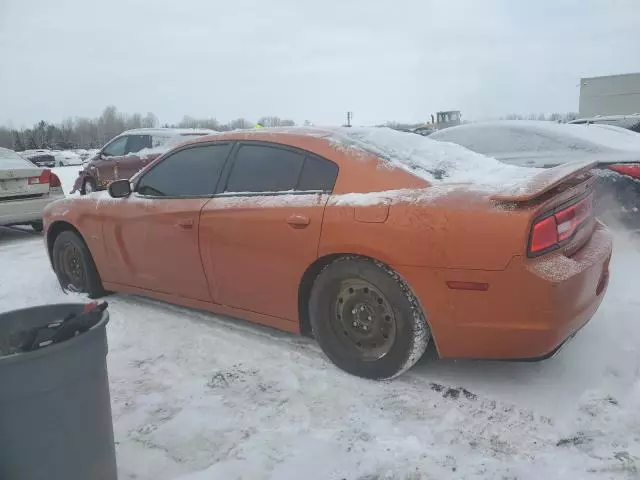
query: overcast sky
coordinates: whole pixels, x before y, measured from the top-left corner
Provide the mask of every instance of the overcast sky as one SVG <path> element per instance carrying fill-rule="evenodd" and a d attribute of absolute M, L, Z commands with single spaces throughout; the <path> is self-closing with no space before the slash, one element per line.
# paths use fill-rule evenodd
<path fill-rule="evenodd" d="M 67 116 L 96 116 L 110 103 L 126 113 L 153 111 L 163 123 L 178 121 L 185 114 L 227 121 L 242 116 L 254 121 L 262 114 L 321 124 L 342 124 L 346 110 L 353 110 L 356 125 L 388 121 L 424 121 L 436 110 L 460 109 L 467 120 L 517 113 L 577 111 L 580 76 L 640 72 L 640 0 L 320 0 L 0 0 L 0 121 L 17 127 L 41 120 L 58 121 Z"/>

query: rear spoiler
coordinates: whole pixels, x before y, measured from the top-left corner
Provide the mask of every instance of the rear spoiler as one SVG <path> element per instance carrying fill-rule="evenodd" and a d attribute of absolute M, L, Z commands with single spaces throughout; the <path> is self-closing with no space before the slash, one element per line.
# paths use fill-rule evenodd
<path fill-rule="evenodd" d="M 512 189 L 494 194 L 489 199 L 502 202 L 526 202 L 543 195 L 569 179 L 574 178 L 586 173 L 596 167 L 597 162 L 572 162 L 555 167 L 543 170 L 538 174 L 534 176 L 526 183 L 518 186 Z"/>

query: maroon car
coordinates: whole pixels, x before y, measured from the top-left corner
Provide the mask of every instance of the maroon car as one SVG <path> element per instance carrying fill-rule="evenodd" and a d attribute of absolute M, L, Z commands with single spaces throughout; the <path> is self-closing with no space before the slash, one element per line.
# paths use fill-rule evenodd
<path fill-rule="evenodd" d="M 117 179 L 129 179 L 140 169 L 173 146 L 194 137 L 216 133 L 215 131 L 203 129 L 147 128 L 126 131 L 115 137 L 102 148 L 85 166 L 79 173 L 71 193 L 78 191 L 83 195 L 94 191 L 105 190 L 111 182 Z"/>

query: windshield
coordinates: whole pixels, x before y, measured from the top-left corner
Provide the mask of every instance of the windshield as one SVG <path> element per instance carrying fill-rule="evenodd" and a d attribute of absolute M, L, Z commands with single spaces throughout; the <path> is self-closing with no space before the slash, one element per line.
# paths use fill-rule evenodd
<path fill-rule="evenodd" d="M 32 163 L 22 157 L 17 153 L 11 150 L 3 148 L 0 148 L 0 169 L 14 169 L 21 168 L 36 167 Z"/>

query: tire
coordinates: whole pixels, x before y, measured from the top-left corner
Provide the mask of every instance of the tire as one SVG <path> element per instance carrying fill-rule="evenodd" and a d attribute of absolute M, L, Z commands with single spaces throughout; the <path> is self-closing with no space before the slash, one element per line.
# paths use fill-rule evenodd
<path fill-rule="evenodd" d="M 64 231 L 55 238 L 52 253 L 53 267 L 63 290 L 83 293 L 87 293 L 90 298 L 98 298 L 106 294 L 91 254 L 83 239 L 73 231 Z"/>
<path fill-rule="evenodd" d="M 42 232 L 43 230 L 43 222 L 41 221 L 36 221 L 31 223 L 30 224 L 30 225 L 34 231 L 38 232 Z"/>
<path fill-rule="evenodd" d="M 335 365 L 351 374 L 370 379 L 388 379 L 398 376 L 414 365 L 424 354 L 431 336 L 426 320 L 418 301 L 407 284 L 394 272 L 383 264 L 363 258 L 346 257 L 333 262 L 320 272 L 313 285 L 309 305 L 310 321 L 313 333 L 323 351 Z"/>
<path fill-rule="evenodd" d="M 97 191 L 97 189 L 95 181 L 91 178 L 86 178 L 84 181 L 82 189 L 81 194 L 84 195 Z M 89 190 L 86 188 L 89 187 Z"/>

